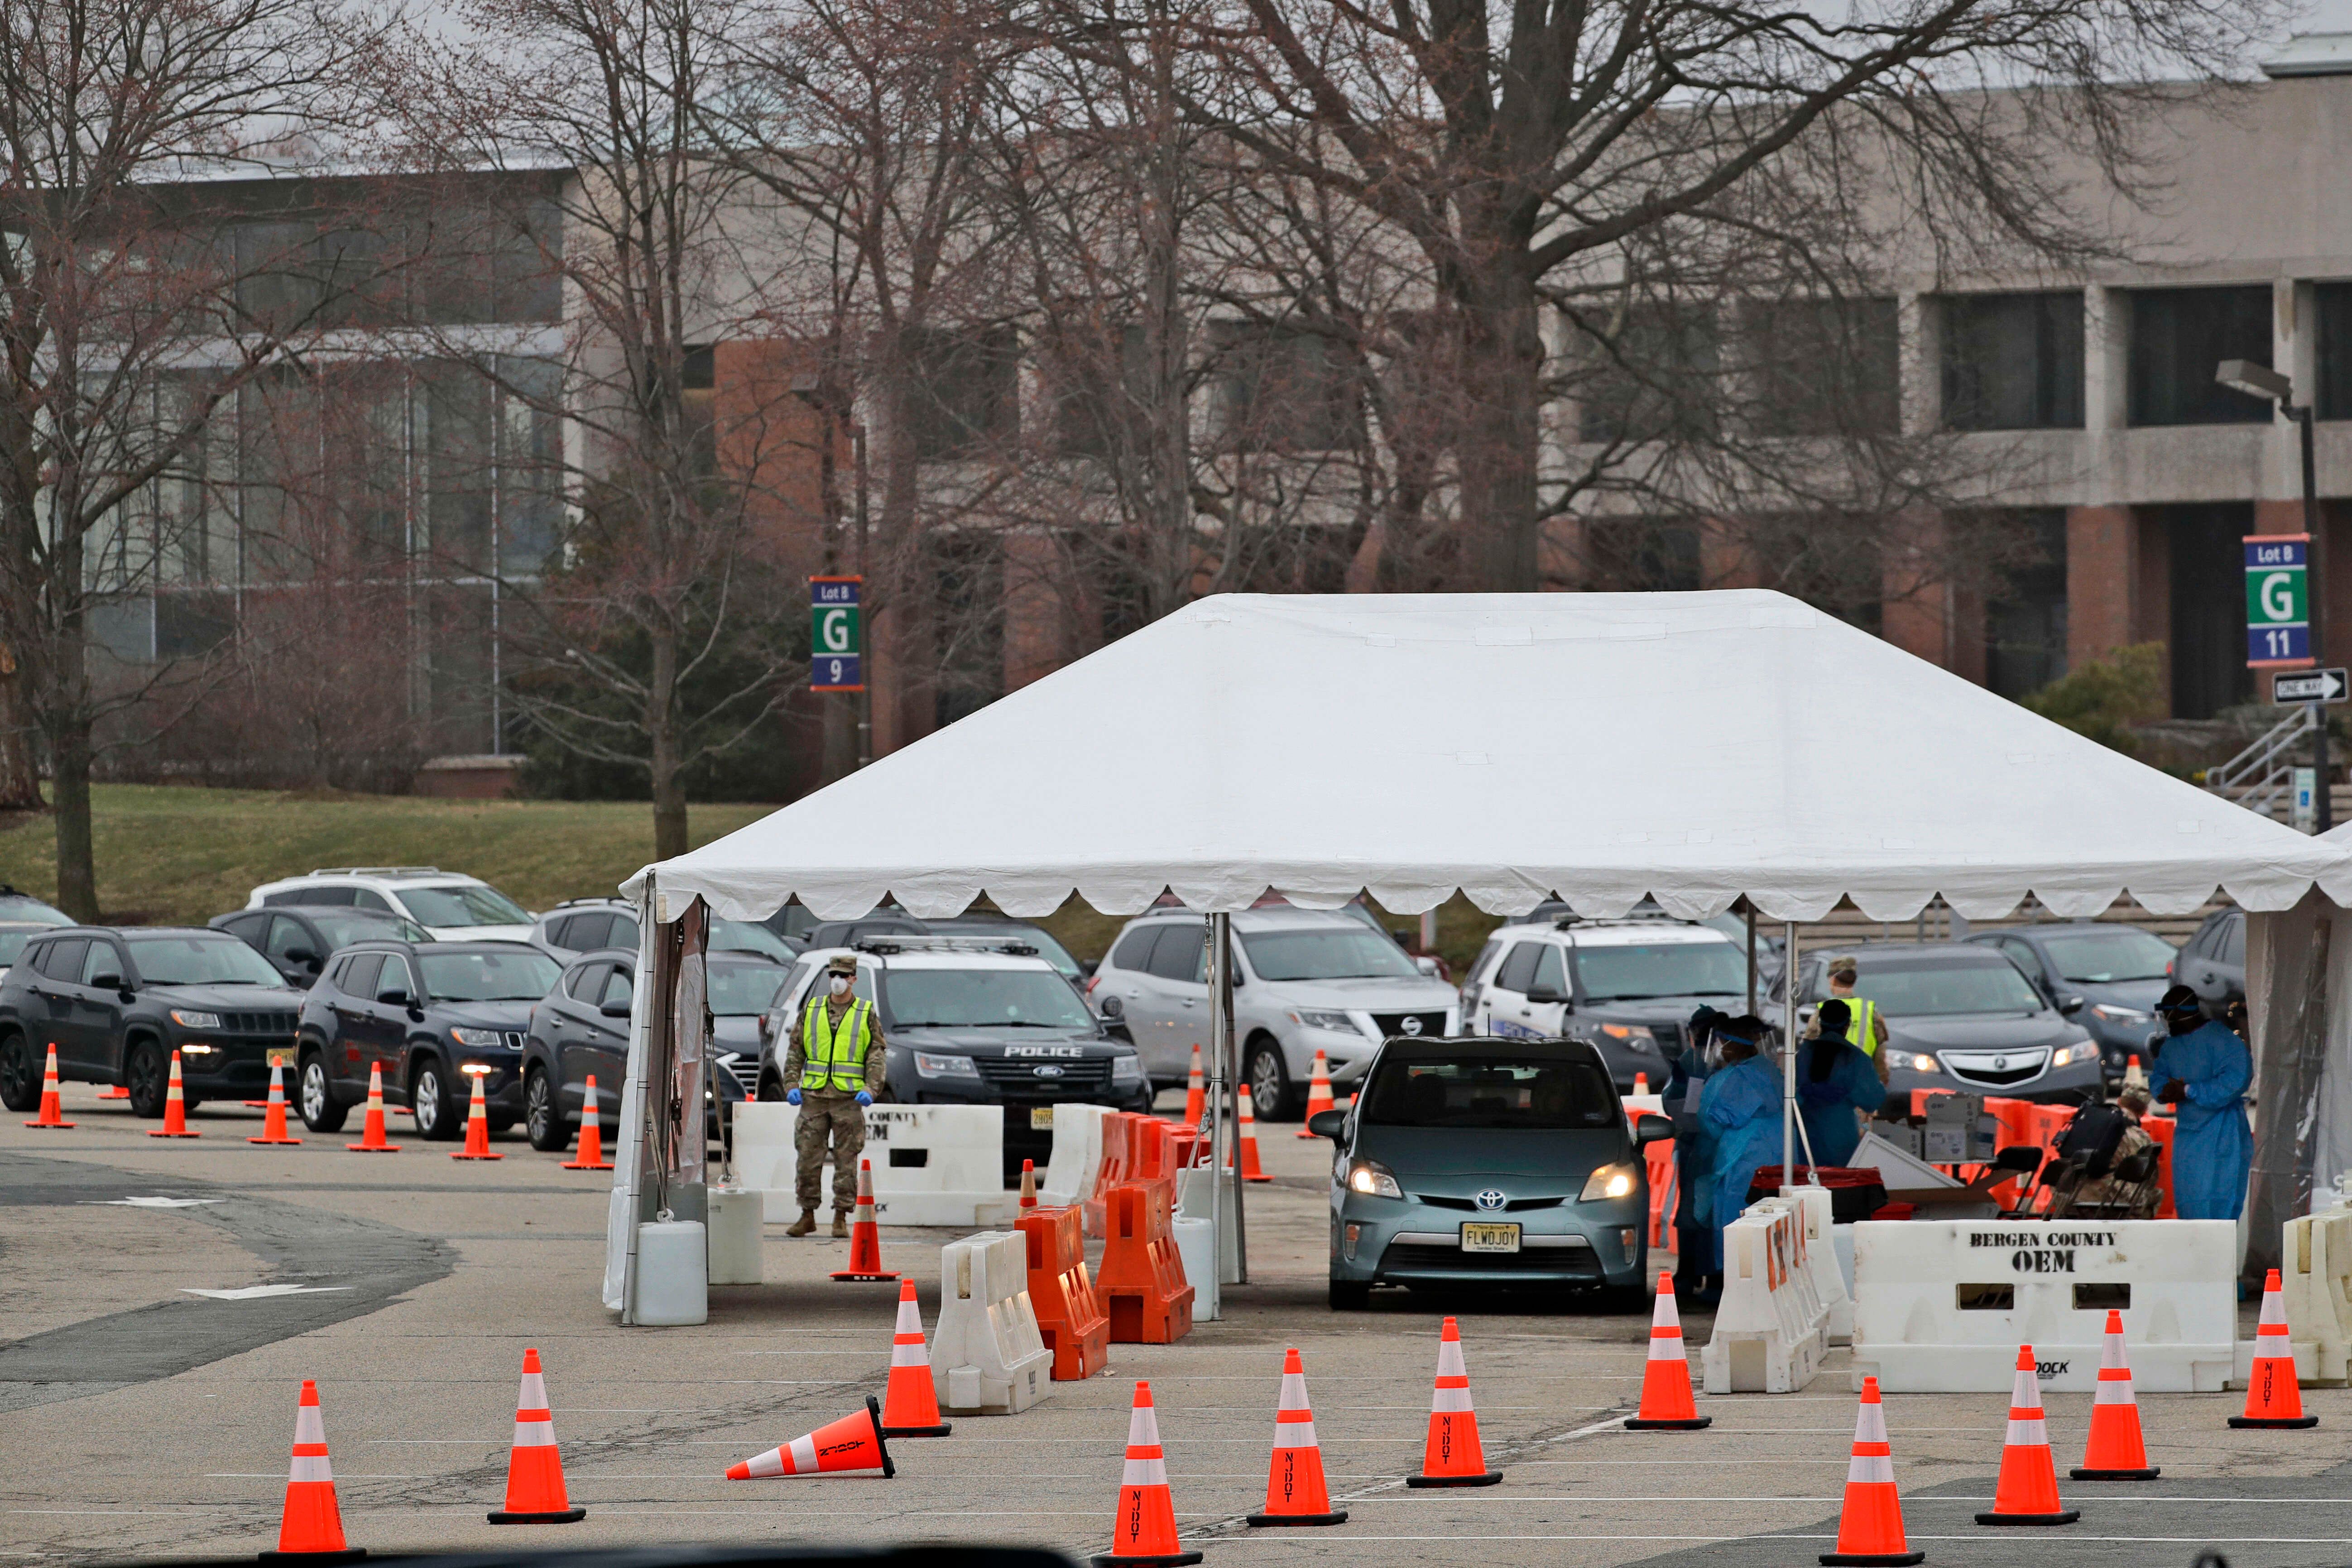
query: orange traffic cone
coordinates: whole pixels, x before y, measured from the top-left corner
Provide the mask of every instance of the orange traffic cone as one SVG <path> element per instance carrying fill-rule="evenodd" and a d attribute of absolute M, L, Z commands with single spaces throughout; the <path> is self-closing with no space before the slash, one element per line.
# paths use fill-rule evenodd
<path fill-rule="evenodd" d="M 1309 1121 L 1318 1112 L 1335 1108 L 1325 1051 L 1318 1047 L 1314 1055 L 1309 1090 L 1303 1117 Z M 1312 1139 L 1320 1135 L 1307 1131 L 1303 1125 L 1296 1136 L 1301 1139 Z"/>
<path fill-rule="evenodd" d="M 1646 1073 L 1643 1071 L 1637 1071 L 1632 1091 L 1635 1096 L 1645 1096 L 1650 1092 Z"/>
<path fill-rule="evenodd" d="M 1923 1562 L 1925 1551 L 1907 1549 L 1878 1383 L 1874 1376 L 1864 1379 L 1835 1551 L 1818 1555 L 1825 1568 L 1905 1568 Z"/>
<path fill-rule="evenodd" d="M 301 1384 L 288 1487 L 284 1500 L 278 1548 L 257 1554 L 262 1562 L 299 1559 L 312 1563 L 351 1562 L 365 1556 L 365 1550 L 348 1547 L 343 1533 L 315 1381 L 306 1380 Z"/>
<path fill-rule="evenodd" d="M 2303 1414 L 2284 1307 L 2280 1272 L 2274 1268 L 2268 1272 L 2256 1337 L 2245 1414 L 2229 1418 L 2229 1426 L 2239 1428 L 2307 1428 L 2316 1426 L 2318 1417 Z"/>
<path fill-rule="evenodd" d="M 1273 1179 L 1264 1173 L 1259 1161 L 1252 1095 L 1247 1084 L 1238 1088 L 1240 1161 L 1243 1179 L 1247 1182 L 1268 1183 Z"/>
<path fill-rule="evenodd" d="M 373 1064 L 370 1070 L 370 1085 L 366 1102 L 362 1142 L 345 1146 L 351 1152 L 399 1152 L 398 1147 L 389 1143 L 386 1135 L 381 1064 Z"/>
<path fill-rule="evenodd" d="M 538 1352 L 525 1349 L 504 1509 L 487 1514 L 491 1524 L 572 1523 L 585 1518 L 586 1509 L 570 1504 Z"/>
<path fill-rule="evenodd" d="M 119 1083 L 101 1087 L 94 1098 L 103 1101 L 114 1101 L 128 1100 L 131 1097 L 128 1088 Z"/>
<path fill-rule="evenodd" d="M 1247 1515 L 1246 1522 L 1254 1527 L 1334 1525 L 1346 1521 L 1349 1511 L 1331 1509 L 1299 1352 L 1292 1347 L 1286 1352 L 1280 1390 L 1276 1431 L 1264 1511 Z"/>
<path fill-rule="evenodd" d="M 1709 1426 L 1712 1417 L 1696 1415 L 1684 1341 L 1679 1327 L 1678 1307 L 1671 1274 L 1660 1272 L 1641 1404 L 1635 1415 L 1623 1422 L 1627 1430 L 1695 1430 Z"/>
<path fill-rule="evenodd" d="M 1503 1474 L 1486 1468 L 1456 1320 L 1449 1316 L 1444 1320 L 1433 1404 L 1425 1446 L 1423 1474 L 1407 1478 L 1407 1486 L 1418 1489 L 1498 1485 Z"/>
<path fill-rule="evenodd" d="M 911 1279 L 902 1279 L 889 1373 L 882 1408 L 881 1429 L 885 1436 L 900 1437 L 948 1436 L 952 1425 L 940 1420 L 934 1378 L 929 1365 L 915 1287 Z"/>
<path fill-rule="evenodd" d="M 1024 1158 L 1019 1188 L 1018 1207 L 1024 1214 L 1038 1206 L 1037 1202 L 1034 1160 Z"/>
<path fill-rule="evenodd" d="M 587 1075 L 584 1085 L 577 1158 L 561 1168 L 578 1170 L 610 1170 L 614 1165 L 604 1159 L 601 1145 L 601 1117 L 599 1110 L 596 1081 L 593 1075 Z"/>
<path fill-rule="evenodd" d="M 485 1073 L 469 1072 L 472 1087 L 464 1148 L 451 1154 L 452 1159 L 472 1161 L 494 1161 L 503 1159 L 503 1154 L 489 1150 L 486 1099 L 483 1084 Z"/>
<path fill-rule="evenodd" d="M 879 1251 L 878 1226 L 875 1217 L 870 1159 L 861 1158 L 852 1225 L 850 1261 L 847 1269 L 832 1273 L 830 1278 L 837 1281 L 878 1282 L 898 1279 L 898 1273 L 883 1270 Z"/>
<path fill-rule="evenodd" d="M 182 1068 L 180 1053 L 175 1050 L 172 1053 L 163 1128 L 149 1131 L 148 1137 L 198 1139 L 202 1135 L 186 1126 Z"/>
<path fill-rule="evenodd" d="M 895 1465 L 887 1452 L 878 1404 L 867 1395 L 864 1408 L 803 1436 L 730 1468 L 725 1478 L 733 1480 L 880 1469 L 885 1479 L 895 1476 Z"/>
<path fill-rule="evenodd" d="M 26 1127 L 65 1129 L 77 1125 L 62 1116 L 61 1090 L 56 1047 L 53 1041 L 47 1047 L 37 1118 L 24 1123 Z"/>
<path fill-rule="evenodd" d="M 2103 1355 L 2083 1466 L 2069 1471 L 2074 1479 L 2130 1480 L 2157 1479 L 2161 1471 L 2148 1465 L 2131 1377 L 2126 1361 L 2124 1331 L 2119 1310 L 2109 1310 L 2103 1341 Z"/>
<path fill-rule="evenodd" d="M 1979 1525 L 2063 1525 L 2076 1521 L 2080 1511 L 2061 1507 L 2032 1345 L 2020 1346 L 2006 1438 L 1997 1485 L 1994 1510 L 1975 1514 Z"/>
<path fill-rule="evenodd" d="M 1185 1106 L 1181 1121 L 1187 1128 L 1198 1129 L 1202 1125 L 1205 1110 L 1205 1089 L 1201 1047 L 1197 1043 L 1192 1046 Z"/>
<path fill-rule="evenodd" d="M 248 1143 L 266 1144 L 299 1145 L 302 1140 L 289 1135 L 286 1101 L 284 1095 L 282 1061 L 272 1060 L 268 1099 L 265 1102 L 265 1126 L 263 1135 L 248 1138 Z"/>
<path fill-rule="evenodd" d="M 1202 1552 L 1181 1550 L 1177 1537 L 1172 1500 L 1148 1381 L 1136 1383 L 1120 1492 L 1114 1521 L 1114 1540 L 1111 1551 L 1090 1559 L 1097 1568 L 1179 1568 L 1202 1561 Z"/>

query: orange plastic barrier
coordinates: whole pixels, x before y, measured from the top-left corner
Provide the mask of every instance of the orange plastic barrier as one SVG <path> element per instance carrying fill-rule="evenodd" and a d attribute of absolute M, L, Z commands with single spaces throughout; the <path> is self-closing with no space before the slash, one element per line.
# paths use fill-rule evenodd
<path fill-rule="evenodd" d="M 1130 1181 L 1167 1183 L 1172 1190 L 1178 1169 L 1174 1125 L 1152 1116 L 1134 1115 L 1129 1129 Z"/>
<path fill-rule="evenodd" d="M 1129 1182 L 1112 1188 L 1107 1198 L 1106 1244 L 1097 1290 L 1108 1309 L 1111 1342 L 1170 1343 L 1190 1331 L 1194 1289 L 1187 1281 L 1172 1232 L 1172 1212 L 1166 1184 Z"/>
<path fill-rule="evenodd" d="M 1076 1207 L 1038 1207 L 1024 1212 L 1015 1223 L 1026 1239 L 1029 1292 L 1042 1336 L 1054 1356 L 1051 1376 L 1055 1381 L 1083 1381 L 1107 1367 L 1109 1318 L 1090 1278 L 1086 1259 L 1080 1213 Z"/>
<path fill-rule="evenodd" d="M 2074 1106 L 2044 1104 L 1990 1096 L 1984 1101 L 1985 1111 L 1997 1120 L 1996 1151 L 2021 1144 L 2043 1148 L 2049 1160 L 2055 1160 L 2057 1143 L 2074 1112 Z M 2171 1152 L 2176 1125 L 2167 1107 L 2156 1107 L 2140 1123 L 2160 1147 L 2158 1178 L 2160 1198 L 2156 1218 L 2178 1217 L 2173 1197 Z M 1992 1188 L 1990 1194 L 2005 1207 L 2013 1205 L 2021 1192 L 2019 1183 L 2011 1180 Z M 1928 1097 L 1956 1091 L 1938 1089 L 1912 1090 L 1912 1114 L 1924 1116 Z M 1964 1179 L 1981 1167 L 1963 1167 Z"/>
<path fill-rule="evenodd" d="M 1649 1184 L 1650 1245 L 1675 1251 L 1675 1228 L 1667 1219 L 1675 1195 L 1676 1173 L 1674 1142 L 1663 1139 L 1643 1148 Z"/>
<path fill-rule="evenodd" d="M 1093 1193 L 1080 1201 L 1085 1228 L 1091 1235 L 1105 1235 L 1107 1197 L 1112 1187 L 1128 1179 L 1131 1164 L 1130 1125 L 1140 1119 L 1129 1112 L 1108 1112 L 1100 1119 L 1102 1155 Z"/>

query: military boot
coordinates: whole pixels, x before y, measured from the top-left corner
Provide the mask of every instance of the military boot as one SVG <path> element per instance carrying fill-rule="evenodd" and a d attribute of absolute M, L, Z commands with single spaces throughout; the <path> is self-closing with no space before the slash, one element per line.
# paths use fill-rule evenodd
<path fill-rule="evenodd" d="M 787 1228 L 786 1235 L 794 1237 L 804 1237 L 814 1232 L 816 1226 L 816 1217 L 814 1208 L 803 1208 L 796 1221 Z"/>
<path fill-rule="evenodd" d="M 832 1237 L 837 1239 L 847 1239 L 851 1234 L 847 1216 L 841 1210 L 835 1210 L 833 1215 Z"/>

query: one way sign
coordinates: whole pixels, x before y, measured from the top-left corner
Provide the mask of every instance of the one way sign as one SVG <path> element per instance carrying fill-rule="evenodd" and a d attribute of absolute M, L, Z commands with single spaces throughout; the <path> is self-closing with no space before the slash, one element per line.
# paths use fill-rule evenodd
<path fill-rule="evenodd" d="M 2344 667 L 2319 669 L 2273 673 L 2273 704 L 2306 703 L 2344 703 L 2352 693 L 2352 678 Z"/>

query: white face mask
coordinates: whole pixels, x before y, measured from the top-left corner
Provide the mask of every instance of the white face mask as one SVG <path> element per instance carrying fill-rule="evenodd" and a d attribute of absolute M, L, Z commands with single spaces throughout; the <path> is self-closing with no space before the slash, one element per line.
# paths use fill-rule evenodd
<path fill-rule="evenodd" d="M 830 978 L 829 990 L 831 994 L 837 997 L 845 994 L 850 988 L 850 981 L 848 977 L 836 975 Z"/>

